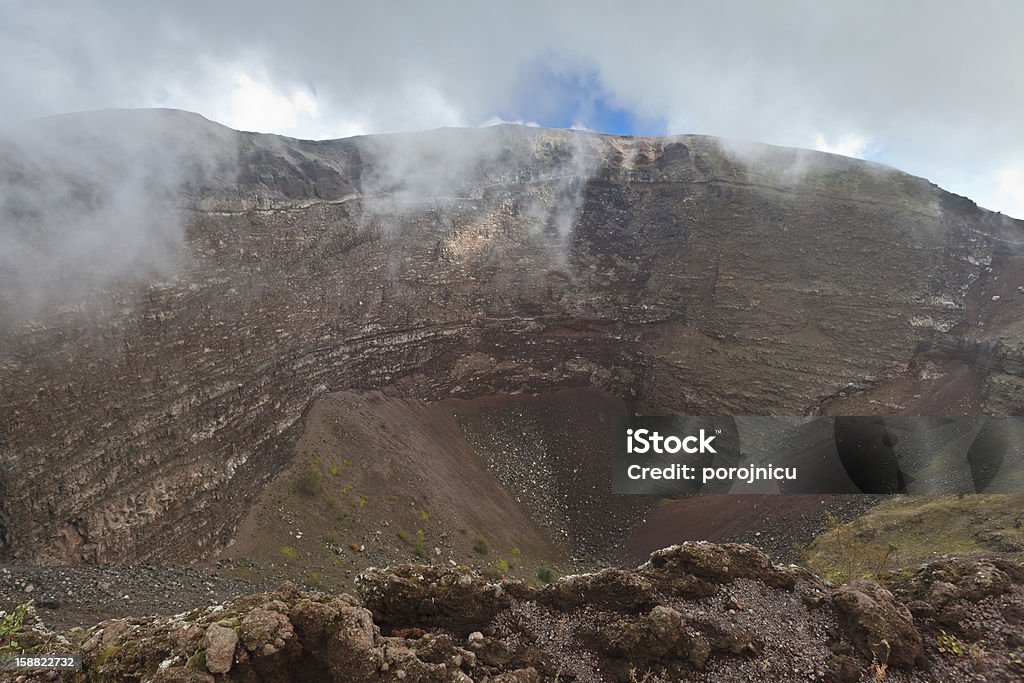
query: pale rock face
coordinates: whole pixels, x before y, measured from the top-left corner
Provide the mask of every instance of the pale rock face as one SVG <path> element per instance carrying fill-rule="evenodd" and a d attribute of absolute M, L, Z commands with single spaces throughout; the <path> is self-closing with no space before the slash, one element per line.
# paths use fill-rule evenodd
<path fill-rule="evenodd" d="M 249 505 L 289 458 L 304 409 L 327 390 L 381 388 L 421 400 L 596 385 L 654 414 L 801 414 L 828 410 L 861 390 L 889 391 L 891 382 L 973 381 L 977 410 L 1009 415 L 1024 410 L 1022 225 L 905 174 L 859 161 L 769 147 L 737 155 L 710 137 L 630 138 L 510 127 L 311 142 L 229 131 L 209 122 L 170 118 L 167 143 L 188 159 L 214 139 L 231 151 L 228 163 L 189 163 L 180 179 L 178 255 L 167 271 L 122 268 L 123 277 L 55 292 L 30 311 L 18 305 L 19 280 L 0 284 L 0 558 L 67 563 L 166 560 L 209 556 L 229 541 Z M 16 183 L 35 182 L 16 173 L 23 160 L 5 155 L 0 162 Z M 927 363 L 928 378 L 913 374 Z"/>
<path fill-rule="evenodd" d="M 222 626 L 215 623 L 207 627 L 204 637 L 206 666 L 209 672 L 215 674 L 223 674 L 229 671 L 234 661 L 235 649 L 239 640 L 238 634 L 234 629 Z"/>

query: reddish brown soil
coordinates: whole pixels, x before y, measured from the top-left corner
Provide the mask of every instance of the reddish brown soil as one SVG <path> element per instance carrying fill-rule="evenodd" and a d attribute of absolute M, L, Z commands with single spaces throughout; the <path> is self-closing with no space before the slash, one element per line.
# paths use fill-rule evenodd
<path fill-rule="evenodd" d="M 347 587 L 355 573 L 368 566 L 382 566 L 404 561 L 456 562 L 493 570 L 504 562 L 532 577 L 538 564 L 550 565 L 563 559 L 563 551 L 552 544 L 527 511 L 494 478 L 462 435 L 453 404 L 473 404 L 466 401 L 429 404 L 419 401 L 389 397 L 377 392 L 362 394 L 345 392 L 330 395 L 317 402 L 306 417 L 304 431 L 288 469 L 269 485 L 238 531 L 235 543 L 221 554 L 245 579 L 270 575 L 333 587 Z"/>
<path fill-rule="evenodd" d="M 541 567 L 566 570 L 620 558 L 628 530 L 642 521 L 656 501 L 648 497 L 611 494 L 611 419 L 628 411 L 624 401 L 598 389 L 576 388 L 540 395 L 487 396 L 430 403 L 372 393 L 343 392 L 323 397 L 309 412 L 291 464 L 266 490 L 238 530 L 235 542 L 219 558 L 233 575 L 249 580 L 288 579 L 329 588 L 347 588 L 360 569 L 408 561 L 465 564 L 534 581 Z"/>
<path fill-rule="evenodd" d="M 659 504 L 653 497 L 611 494 L 610 449 L 611 419 L 630 410 L 623 401 L 599 389 L 579 388 L 539 395 L 509 395 L 447 400 L 431 404 L 374 393 L 337 393 L 320 400 L 309 413 L 292 465 L 267 490 L 239 530 L 235 544 L 222 554 L 245 579 L 286 578 L 345 588 L 360 569 L 406 561 L 454 562 L 492 571 L 507 571 L 532 580 L 539 566 L 633 562 L 662 547 L 687 540 L 748 541 L 763 547 L 778 560 L 795 560 L 794 546 L 804 546 L 821 529 L 825 509 L 842 518 L 853 516 L 875 502 L 865 496 L 709 495 Z M 299 483 L 302 476 L 312 477 L 318 491 L 303 494 Z"/>

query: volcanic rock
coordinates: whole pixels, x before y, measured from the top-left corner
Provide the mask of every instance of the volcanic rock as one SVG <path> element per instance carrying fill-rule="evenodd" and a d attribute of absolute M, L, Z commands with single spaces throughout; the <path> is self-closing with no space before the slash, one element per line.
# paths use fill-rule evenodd
<path fill-rule="evenodd" d="M 863 655 L 882 665 L 903 668 L 911 668 L 923 658 L 923 645 L 921 635 L 917 630 L 910 612 L 905 606 L 896 601 L 891 593 L 875 583 L 865 582 L 855 582 L 837 589 L 832 595 L 833 602 L 844 618 L 844 625 L 858 651 Z"/>
<path fill-rule="evenodd" d="M 1019 414 L 1024 405 L 1022 224 L 894 169 L 843 157 L 693 136 L 625 137 L 509 126 L 315 142 L 233 131 L 184 112 L 143 111 L 68 116 L 43 124 L 38 136 L 119 171 L 113 179 L 141 177 L 119 137 L 136 130 L 149 158 L 172 157 L 178 184 L 137 202 L 177 218 L 156 242 L 170 246 L 139 263 L 124 262 L 102 279 L 75 280 L 91 263 L 73 263 L 47 288 L 25 289 L 31 272 L 0 280 L 0 559 L 58 563 L 167 561 L 211 556 L 229 543 L 246 511 L 291 455 L 302 416 L 314 400 L 332 390 L 374 390 L 422 400 L 598 387 L 650 414 L 809 414 L 871 409 L 916 414 Z M 33 197 L 86 221 L 125 193 L 94 178 L 64 178 L 69 169 L 46 167 L 46 156 L 5 151 L 0 164 L 10 197 Z M 30 236 L 47 214 L 16 203 L 3 204 L 3 218 Z M 825 482 L 842 472 L 814 471 Z"/>
<path fill-rule="evenodd" d="M 918 631 L 932 628 L 930 622 L 915 622 L 900 599 L 875 583 L 857 582 L 833 589 L 831 600 L 809 610 L 799 596 L 812 585 L 800 578 L 792 589 L 733 574 L 723 568 L 760 565 L 753 548 L 734 545 L 701 549 L 695 556 L 714 559 L 719 571 L 705 573 L 715 592 L 707 597 L 684 598 L 654 591 L 655 606 L 644 611 L 610 609 L 598 590 L 588 594 L 598 600 L 563 611 L 538 602 L 542 592 L 523 599 L 507 596 L 495 604 L 491 584 L 470 570 L 443 573 L 410 566 L 368 572 L 367 610 L 352 596 L 307 592 L 288 585 L 268 594 L 255 594 L 181 615 L 109 621 L 86 630 L 57 634 L 39 631 L 23 641 L 33 647 L 84 652 L 83 680 L 208 681 L 216 668 L 218 681 L 326 681 L 535 682 L 566 678 L 585 683 L 627 683 L 648 672 L 653 679 L 736 681 L 760 680 L 853 682 L 868 670 L 900 669 L 899 680 L 914 682 L 941 680 L 1013 680 L 1019 673 L 1013 656 L 1019 640 L 1012 637 L 1024 611 L 1024 586 L 1014 574 L 1005 593 L 976 602 L 962 600 L 965 621 L 989 620 L 984 658 L 943 656 Z M 436 612 L 414 609 L 400 613 L 393 611 L 415 584 L 421 598 L 434 595 L 446 605 Z M 940 583 L 949 561 L 939 561 L 918 573 L 916 583 L 925 599 L 932 594 L 928 582 Z M 377 615 L 409 624 L 401 637 L 384 636 Z M 605 578 L 580 585 L 605 585 L 614 593 L 627 577 Z M 487 608 L 473 613 L 469 604 L 484 597 Z M 237 625 L 243 647 L 228 647 Z M 480 632 L 463 633 L 468 620 L 480 624 Z M 670 549 L 664 554 L 688 557 L 694 570 L 693 555 Z M 647 566 L 623 572 L 641 577 Z M 235 652 L 235 662 L 226 668 L 228 650 Z M 997 611 L 984 601 L 999 599 Z M 199 634 L 183 638 L 174 634 L 187 631 Z"/>

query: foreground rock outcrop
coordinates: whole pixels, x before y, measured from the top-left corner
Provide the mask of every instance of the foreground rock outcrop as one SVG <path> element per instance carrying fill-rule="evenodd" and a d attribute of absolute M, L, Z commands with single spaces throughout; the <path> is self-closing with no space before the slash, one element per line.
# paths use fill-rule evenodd
<path fill-rule="evenodd" d="M 997 566 L 986 560 L 955 558 L 930 563 L 897 583 L 892 592 L 868 581 L 833 587 L 797 567 L 774 566 L 751 545 L 690 543 L 661 550 L 639 569 L 564 577 L 540 589 L 515 581 L 489 581 L 465 567 L 404 565 L 365 573 L 359 580 L 359 597 L 302 591 L 292 585 L 171 617 L 110 620 L 88 629 L 56 635 L 40 628 L 19 640 L 42 651 L 79 651 L 85 654 L 85 671 L 64 676 L 66 680 L 182 682 L 241 681 L 388 681 L 526 683 L 545 681 L 811 681 L 852 682 L 888 676 L 899 681 L 1010 681 L 1024 676 L 1024 572 L 1014 565 Z M 955 594 L 947 594 L 936 608 L 958 610 L 958 623 L 947 623 L 907 608 L 906 598 L 919 607 L 952 575 L 989 577 Z M 48 680 L 41 674 L 16 680 Z M 986 625 L 983 634 L 973 630 L 980 621 Z"/>
<path fill-rule="evenodd" d="M 881 166 L 837 156 L 690 136 L 657 139 L 508 127 L 314 142 L 231 131 L 192 114 L 149 111 L 61 117 L 35 133 L 52 148 L 90 160 L 110 178 L 26 149 L 0 147 L 1 218 L 15 226 L 24 258 L 0 262 L 0 560 L 51 563 L 164 561 L 209 556 L 228 543 L 252 502 L 290 458 L 303 411 L 327 391 L 381 389 L 392 395 L 429 400 L 588 386 L 600 388 L 651 414 L 800 414 L 846 409 L 935 414 L 1019 414 L 1024 406 L 1024 351 L 1019 330 L 1024 318 L 1024 226 L 915 177 Z M 113 225 L 124 228 L 76 259 L 64 226 L 84 239 Z M 167 205 L 179 216 L 151 235 L 140 228 Z M 79 274 L 113 259 L 101 280 Z M 174 163 L 146 176 L 147 163 L 170 158 Z M 167 196 L 143 199 L 151 178 Z M 126 146 L 146 150 L 139 158 L 123 156 Z M 149 256 L 140 262 L 118 260 L 123 253 Z M 140 234 L 154 239 L 137 244 L 124 238 Z"/>

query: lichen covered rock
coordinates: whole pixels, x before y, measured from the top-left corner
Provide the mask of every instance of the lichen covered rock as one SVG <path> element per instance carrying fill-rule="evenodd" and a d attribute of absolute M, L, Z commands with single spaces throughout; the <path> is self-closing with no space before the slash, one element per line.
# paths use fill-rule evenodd
<path fill-rule="evenodd" d="M 1012 680 L 1022 672 L 1014 654 L 1023 642 L 1018 634 L 1024 619 L 1024 594 L 1015 569 L 996 560 L 938 561 L 918 571 L 895 595 L 874 582 L 859 581 L 836 588 L 792 569 L 765 564 L 764 556 L 750 547 L 688 544 L 656 552 L 650 561 L 636 570 L 609 570 L 567 577 L 539 591 L 507 582 L 503 588 L 466 568 L 402 565 L 389 570 L 374 570 L 359 578 L 363 602 L 350 595 L 330 595 L 286 585 L 271 593 L 249 595 L 177 616 L 112 620 L 67 634 L 37 633 L 24 641 L 84 653 L 83 680 L 197 683 L 285 682 L 301 670 L 307 680 L 331 682 L 512 683 L 571 680 L 581 683 L 629 683 L 649 675 L 648 680 L 818 680 L 834 683 L 854 683 L 874 666 L 901 670 L 901 680 Z M 958 616 L 968 624 L 989 620 L 984 658 L 950 658 L 929 648 L 929 640 L 943 622 L 916 622 L 903 599 L 946 601 L 950 590 L 957 592 L 937 619 Z M 694 594 L 679 587 L 705 584 L 712 592 Z"/>
<path fill-rule="evenodd" d="M 388 569 L 370 569 L 357 577 L 357 592 L 380 626 L 388 629 L 422 625 L 445 628 L 464 636 L 490 622 L 498 612 L 511 604 L 511 596 L 500 584 L 492 583 L 466 567 L 439 567 L 402 564 Z"/>
<path fill-rule="evenodd" d="M 877 584 L 865 581 L 859 581 L 841 587 L 835 590 L 832 597 L 833 603 L 842 616 L 844 626 L 855 647 L 864 656 L 883 665 L 900 668 L 911 668 L 922 659 L 924 653 L 922 637 L 915 627 L 911 613 L 906 606 L 897 602 L 891 593 Z"/>

